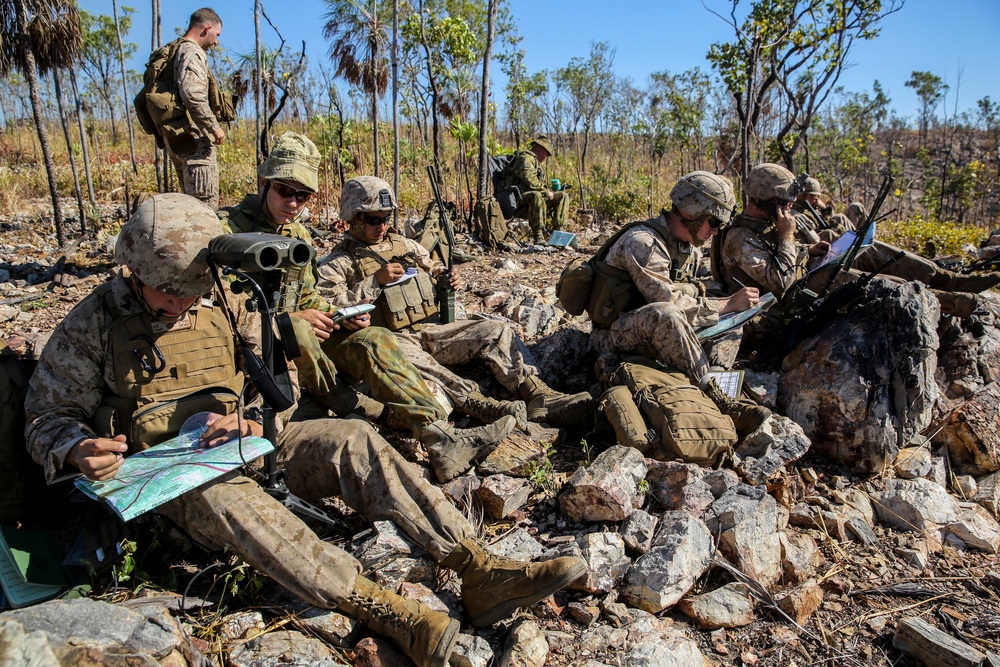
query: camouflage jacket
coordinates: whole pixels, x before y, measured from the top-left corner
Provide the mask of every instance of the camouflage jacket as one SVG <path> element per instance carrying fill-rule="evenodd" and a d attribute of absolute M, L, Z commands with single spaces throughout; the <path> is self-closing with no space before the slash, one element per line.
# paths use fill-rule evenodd
<path fill-rule="evenodd" d="M 721 249 L 721 255 L 716 277 L 728 291 L 734 292 L 740 287 L 732 279 L 737 279 L 746 286 L 758 288 L 762 294 L 769 292 L 779 296 L 806 271 L 805 266 L 808 255 L 806 249 L 791 241 L 779 240 L 774 225 L 768 222 L 741 214 L 735 218 L 730 226 L 722 231 L 718 242 Z"/>
<path fill-rule="evenodd" d="M 262 223 L 255 228 L 259 197 L 255 194 L 247 194 L 238 206 L 221 208 L 218 212 L 224 230 L 228 233 L 244 233 L 256 231 L 277 234 L 301 240 L 312 245 L 311 235 L 301 221 L 307 217 L 307 209 L 304 209 L 296 219 L 284 225 L 277 225 L 266 206 L 261 209 Z M 335 310 L 323 297 L 317 289 L 317 270 L 316 263 L 314 259 L 305 270 L 302 280 L 302 288 L 298 304 L 300 310 L 313 309 L 324 312 Z"/>
<path fill-rule="evenodd" d="M 358 256 L 351 251 L 352 244 L 341 242 L 333 252 L 320 260 L 318 267 L 319 278 L 317 286 L 322 296 L 337 307 L 353 305 L 364 300 L 373 304 L 383 291 L 374 275 L 364 277 L 357 264 Z M 402 243 L 413 256 L 415 265 L 420 269 L 433 275 L 439 269 L 444 267 L 439 261 L 433 260 L 427 250 L 416 241 L 394 234 L 395 243 Z M 386 240 L 379 244 L 368 246 L 375 253 L 392 249 L 392 241 Z M 351 237 L 345 234 L 345 240 Z"/>
<path fill-rule="evenodd" d="M 501 190 L 516 186 L 523 192 L 530 191 L 545 191 L 549 189 L 546 183 L 543 170 L 533 151 L 519 151 L 503 173 L 500 180 Z"/>
<path fill-rule="evenodd" d="M 197 130 L 205 137 L 211 137 L 220 125 L 209 103 L 209 70 L 206 51 L 190 39 L 181 39 L 174 59 L 174 82 L 182 102 Z"/>
<path fill-rule="evenodd" d="M 681 311 L 692 326 L 699 328 L 716 324 L 724 301 L 706 298 L 700 284 L 692 282 L 700 266 L 700 249 L 678 240 L 669 232 L 663 212 L 659 216 L 626 231 L 610 248 L 604 261 L 613 267 L 628 272 L 636 287 L 648 303 L 665 303 Z M 654 225 L 659 229 L 659 233 L 653 229 Z"/>
<path fill-rule="evenodd" d="M 77 304 L 56 328 L 44 349 L 30 383 L 25 405 L 27 424 L 25 434 L 28 450 L 36 462 L 44 467 L 46 478 L 51 481 L 64 472 L 76 473 L 75 469 L 64 470 L 66 456 L 75 444 L 84 439 L 96 437 L 91 421 L 106 397 L 115 395 L 117 385 L 111 341 L 114 315 L 99 294 L 92 293 Z M 243 306 L 243 299 L 229 295 L 239 329 L 250 345 L 259 352 L 260 319 L 256 313 L 247 311 Z M 123 314 L 146 313 L 145 306 L 138 300 L 124 275 L 113 277 L 112 294 L 116 305 Z M 151 321 L 153 334 L 190 326 L 190 317 L 186 314 L 173 324 Z M 294 381 L 297 385 L 294 369 L 290 368 Z"/>

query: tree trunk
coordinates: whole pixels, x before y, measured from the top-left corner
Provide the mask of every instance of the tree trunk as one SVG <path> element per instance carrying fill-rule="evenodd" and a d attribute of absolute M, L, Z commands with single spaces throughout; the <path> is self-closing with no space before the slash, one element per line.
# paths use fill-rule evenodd
<path fill-rule="evenodd" d="M 438 103 L 439 91 L 434 75 L 431 52 L 424 29 L 423 5 L 422 2 L 420 8 L 421 43 L 424 48 L 428 79 L 431 90 L 432 143 L 435 176 L 438 183 L 442 182 L 440 163 L 440 130 L 438 116 Z"/>
<path fill-rule="evenodd" d="M 380 164 L 378 126 L 378 111 L 377 107 L 378 101 L 378 96 L 377 91 L 372 90 L 372 100 L 371 115 L 373 126 L 374 171 L 374 177 L 380 177 Z"/>
<path fill-rule="evenodd" d="M 78 205 L 81 235 L 86 234 L 86 212 L 83 200 L 82 190 L 75 162 L 75 157 L 68 123 L 64 106 L 59 69 L 54 69 L 53 74 L 53 79 L 59 117 L 67 148 L 67 153 L 70 165 Z"/>
<path fill-rule="evenodd" d="M 398 0 L 393 0 L 393 32 L 391 53 L 393 135 L 393 149 L 394 163 L 393 170 L 394 174 L 393 189 L 398 197 L 400 173 L 400 148 L 398 102 L 398 50 L 399 22 L 398 18 L 399 6 Z M 393 212 L 393 227 L 398 230 L 398 207 Z"/>
<path fill-rule="evenodd" d="M 89 202 L 92 210 L 96 210 L 96 201 L 93 182 L 90 165 L 90 159 L 88 139 L 85 126 L 83 114 L 83 105 L 78 92 L 75 69 L 71 68 L 69 70 L 70 78 L 77 118 L 77 122 L 81 140 L 81 146 L 85 177 L 88 191 Z"/>
<path fill-rule="evenodd" d="M 125 118 L 128 130 L 131 163 L 133 168 L 133 173 L 137 175 L 137 166 L 135 148 L 134 131 L 129 112 L 130 102 L 129 98 L 128 83 L 125 64 L 124 50 L 119 23 L 117 8 L 117 0 L 112 0 L 113 8 L 113 14 L 119 54 L 119 58 L 122 76 L 123 97 L 125 112 Z"/>
<path fill-rule="evenodd" d="M 486 46 L 483 64 L 482 86 L 480 100 L 479 137 L 479 163 L 476 195 L 479 200 L 485 199 L 488 188 L 488 174 L 487 163 L 488 159 L 487 144 L 487 137 L 489 129 L 489 122 L 490 69 L 495 31 L 495 25 L 498 8 L 498 0 L 488 0 L 488 25 Z"/>
<path fill-rule="evenodd" d="M 23 41 L 23 52 L 25 68 L 23 72 L 28 83 L 33 116 L 46 170 L 53 207 L 53 220 L 59 246 L 65 246 L 65 239 L 62 226 L 62 218 L 55 175 L 55 168 L 44 120 L 35 58 L 29 40 L 25 37 L 28 33 L 28 22 L 25 13 L 25 8 L 20 1 L 15 1 L 14 6 Z"/>
<path fill-rule="evenodd" d="M 255 41 L 255 70 L 254 75 L 255 109 L 256 165 L 260 164 L 264 158 L 262 147 L 264 139 L 262 132 L 262 67 L 260 21 L 262 9 L 260 0 L 256 0 L 254 11 Z"/>

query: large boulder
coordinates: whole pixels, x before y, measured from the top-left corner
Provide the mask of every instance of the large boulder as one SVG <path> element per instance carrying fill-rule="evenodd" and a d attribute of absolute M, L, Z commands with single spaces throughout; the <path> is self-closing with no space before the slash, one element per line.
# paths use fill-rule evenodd
<path fill-rule="evenodd" d="M 865 471 L 878 470 L 931 421 L 933 407 L 940 394 L 934 379 L 937 366 L 939 303 L 922 283 L 899 284 L 877 277 L 862 300 L 846 316 L 835 316 L 819 334 L 801 342 L 784 360 L 778 400 L 780 410 L 801 425 L 814 450 L 834 460 Z"/>

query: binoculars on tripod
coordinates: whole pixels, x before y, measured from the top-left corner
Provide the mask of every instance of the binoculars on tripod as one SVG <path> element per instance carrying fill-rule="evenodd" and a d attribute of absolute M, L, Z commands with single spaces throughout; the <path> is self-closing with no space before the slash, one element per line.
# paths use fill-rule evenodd
<path fill-rule="evenodd" d="M 305 266 L 314 258 L 315 252 L 311 245 L 301 240 L 268 233 L 250 233 L 226 234 L 213 238 L 209 243 L 210 258 L 217 266 L 237 269 L 246 273 L 264 273 L 285 269 Z"/>

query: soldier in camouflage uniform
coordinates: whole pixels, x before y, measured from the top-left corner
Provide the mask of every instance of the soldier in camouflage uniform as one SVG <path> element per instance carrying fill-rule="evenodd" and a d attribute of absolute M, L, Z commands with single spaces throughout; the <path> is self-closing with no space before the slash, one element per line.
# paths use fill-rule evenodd
<path fill-rule="evenodd" d="M 208 66 L 206 51 L 217 44 L 222 31 L 222 21 L 215 11 L 203 7 L 192 14 L 188 29 L 178 44 L 173 64 L 174 81 L 179 98 L 194 126 L 190 130 L 190 141 L 183 144 L 191 149 L 179 153 L 164 134 L 164 142 L 177 173 L 183 192 L 203 201 L 214 209 L 219 205 L 219 178 L 216 146 L 221 145 L 225 138 L 225 133 L 210 105 L 209 94 L 211 73 Z"/>
<path fill-rule="evenodd" d="M 731 227 L 723 232 L 713 245 L 713 274 L 726 290 L 733 291 L 742 284 L 781 296 L 797 280 L 807 274 L 810 259 L 824 256 L 829 249 L 829 243 L 821 241 L 808 246 L 795 243 L 795 219 L 791 207 L 797 193 L 796 180 L 792 173 L 780 165 L 765 162 L 750 171 L 745 187 L 748 203 L 743 213 L 735 218 Z M 975 294 L 1000 283 L 1000 273 L 963 276 L 941 268 L 932 262 L 908 251 L 884 271 L 885 275 L 894 276 L 905 281 L 920 280 L 937 292 L 944 312 L 961 316 L 970 314 L 976 306 Z M 858 256 L 853 268 L 862 272 L 873 271 L 895 256 L 901 250 L 876 240 L 873 245 Z"/>
<path fill-rule="evenodd" d="M 179 424 L 191 413 L 207 409 L 215 413 L 200 440 L 206 447 L 237 436 L 262 435 L 262 427 L 240 411 L 239 397 L 244 383 L 231 325 L 219 301 L 226 297 L 214 288 L 206 258 L 208 241 L 223 231 L 211 209 L 184 194 L 163 194 L 144 203 L 120 232 L 115 258 L 128 268 L 80 302 L 55 330 L 40 359 L 26 399 L 28 449 L 49 480 L 77 471 L 94 480 L 114 478 L 125 456 L 171 436 L 165 419 Z M 391 520 L 443 565 L 462 576 L 462 596 L 476 628 L 488 625 L 572 582 L 586 570 L 583 562 L 569 557 L 530 565 L 488 555 L 467 519 L 367 424 L 357 420 L 318 420 L 283 424 L 275 445 L 291 491 L 310 501 L 339 494 L 349 506 L 371 520 Z M 397 595 L 360 576 L 361 566 L 351 555 L 325 541 L 250 478 L 234 472 L 158 508 L 207 548 L 229 549 L 311 605 L 342 610 L 396 641 L 419 666 L 446 667 L 459 627 L 457 620 Z M 259 340 L 260 320 L 238 295 L 232 308 L 238 329 L 253 348 Z"/>
<path fill-rule="evenodd" d="M 622 280 L 631 281 L 634 294 L 632 308 L 620 313 L 607 330 L 595 325 L 593 333 L 595 345 L 602 350 L 646 355 L 678 368 L 705 391 L 724 413 L 732 417 L 739 433 L 751 433 L 771 415 L 769 411 L 748 401 L 736 401 L 725 395 L 709 375 L 710 361 L 695 334 L 695 329 L 717 324 L 721 314 L 748 309 L 757 303 L 759 295 L 755 288 L 742 289 L 727 300 L 707 298 L 703 283 L 695 281 L 700 262 L 700 250 L 731 217 L 735 202 L 732 186 L 726 178 L 701 170 L 684 175 L 671 191 L 672 209 L 662 209 L 658 216 L 630 227 L 613 243 L 603 261 L 621 273 Z"/>
<path fill-rule="evenodd" d="M 519 188 L 521 195 L 521 202 L 513 216 L 526 218 L 530 226 L 533 242 L 537 243 L 543 240 L 543 232 L 546 220 L 551 218 L 551 230 L 560 230 L 566 225 L 568 214 L 568 200 L 564 191 L 554 191 L 550 189 L 541 166 L 548 157 L 555 154 L 554 148 L 546 136 L 542 135 L 533 140 L 529 151 L 519 151 L 500 177 L 501 190 L 515 186 Z"/>
<path fill-rule="evenodd" d="M 490 451 L 515 428 L 516 419 L 495 417 L 485 429 L 456 429 L 446 422 L 448 412 L 435 398 L 415 367 L 406 359 L 393 334 L 382 327 L 371 327 L 371 316 L 366 313 L 336 323 L 330 316 L 335 308 L 318 292 L 316 264 L 313 260 L 297 278 L 302 284 L 298 310 L 292 314 L 302 355 L 295 362 L 304 389 L 321 404 L 342 416 L 355 412 L 375 420 L 384 414 L 391 427 L 410 431 L 414 437 L 435 441 L 431 456 L 436 469 L 449 471 L 449 479 L 466 471 L 482 451 Z M 265 232 L 295 238 L 311 245 L 311 236 L 302 221 L 308 214 L 305 204 L 318 189 L 319 150 L 307 136 L 287 131 L 276 141 L 268 158 L 258 166 L 259 194 L 247 194 L 238 206 L 220 210 L 219 215 L 226 233 Z M 356 383 L 365 381 L 376 401 L 371 401 L 337 378 L 338 370 Z"/>
<path fill-rule="evenodd" d="M 522 342 L 508 325 L 492 320 L 466 320 L 440 325 L 433 280 L 441 277 L 446 267 L 432 259 L 421 245 L 388 229 L 389 216 L 396 206 L 393 189 L 382 179 L 367 176 L 349 180 L 343 187 L 340 217 L 351 225 L 344 238 L 331 254 L 319 261 L 319 288 L 330 302 L 342 307 L 366 301 L 376 304 L 372 322 L 394 330 L 408 359 L 429 379 L 439 384 L 462 411 L 481 419 L 503 414 L 516 415 L 519 421 L 546 421 L 560 426 L 577 427 L 592 414 L 593 400 L 587 392 L 570 396 L 552 390 L 540 380 L 537 369 L 525 359 Z M 527 402 L 527 416 L 522 401 L 497 401 L 482 395 L 476 383 L 460 377 L 443 366 L 462 364 L 477 359 L 485 362 L 501 385 Z M 462 284 L 455 268 L 448 279 L 456 290 Z M 412 277 L 398 284 L 390 285 L 401 279 L 409 268 Z"/>

